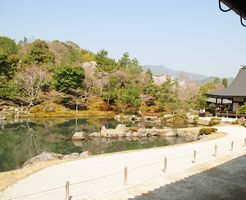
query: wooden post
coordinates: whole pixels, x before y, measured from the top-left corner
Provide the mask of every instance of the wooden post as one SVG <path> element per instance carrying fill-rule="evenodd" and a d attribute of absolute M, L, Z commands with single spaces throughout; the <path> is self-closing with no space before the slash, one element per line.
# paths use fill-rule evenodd
<path fill-rule="evenodd" d="M 232 140 L 231 145 L 231 151 L 233 151 L 234 143 Z"/>
<path fill-rule="evenodd" d="M 193 163 L 196 163 L 196 156 L 197 154 L 196 149 L 193 154 Z"/>
<path fill-rule="evenodd" d="M 215 145 L 214 152 L 214 156 L 217 157 L 217 145 Z"/>
<path fill-rule="evenodd" d="M 127 185 L 128 179 L 128 170 L 126 166 L 124 169 L 124 185 Z"/>
<path fill-rule="evenodd" d="M 167 171 L 167 157 L 165 157 L 164 160 L 164 167 L 163 172 L 166 173 Z"/>
<path fill-rule="evenodd" d="M 66 187 L 65 200 L 69 200 L 70 199 L 69 192 L 69 181 L 66 182 Z"/>

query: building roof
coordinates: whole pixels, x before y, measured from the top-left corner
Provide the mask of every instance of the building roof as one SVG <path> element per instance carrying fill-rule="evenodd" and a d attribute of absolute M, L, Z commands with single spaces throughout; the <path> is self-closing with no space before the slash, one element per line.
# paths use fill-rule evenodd
<path fill-rule="evenodd" d="M 246 66 L 242 67 L 236 77 L 233 81 L 228 87 L 221 90 L 213 91 L 207 93 L 206 95 L 212 97 L 246 97 Z"/>
<path fill-rule="evenodd" d="M 221 0 L 223 3 L 233 10 L 233 11 L 246 20 L 246 1 L 244 0 Z"/>

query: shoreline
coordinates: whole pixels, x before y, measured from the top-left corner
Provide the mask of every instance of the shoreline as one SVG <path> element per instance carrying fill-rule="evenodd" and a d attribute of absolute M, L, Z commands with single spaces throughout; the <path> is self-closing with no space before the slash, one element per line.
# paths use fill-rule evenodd
<path fill-rule="evenodd" d="M 199 140 L 188 142 L 187 142 L 180 144 L 176 144 L 172 145 L 155 147 L 139 149 L 128 150 L 112 152 L 113 153 L 107 153 L 92 155 L 87 156 L 89 157 L 83 158 L 73 158 L 61 160 L 59 160 L 43 161 L 20 169 L 12 170 L 4 172 L 0 172 L 0 180 L 5 180 L 5 182 L 0 183 L 0 191 L 4 190 L 8 187 L 16 183 L 16 182 L 29 176 L 44 169 L 57 165 L 61 165 L 60 164 L 69 162 L 74 161 L 84 160 L 84 159 L 101 157 L 113 155 L 118 155 L 137 152 L 141 152 L 151 150 L 156 150 L 160 149 L 177 147 L 181 146 L 185 146 L 191 144 L 208 141 L 217 139 L 223 137 L 227 135 L 227 133 L 219 132 L 217 132 Z"/>

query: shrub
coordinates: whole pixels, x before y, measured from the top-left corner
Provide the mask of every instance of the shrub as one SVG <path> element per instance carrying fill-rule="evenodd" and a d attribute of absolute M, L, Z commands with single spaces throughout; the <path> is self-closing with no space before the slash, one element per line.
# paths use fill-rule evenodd
<path fill-rule="evenodd" d="M 204 135 L 202 134 L 208 135 L 212 133 L 217 131 L 217 129 L 215 128 L 201 128 L 199 131 L 199 135 Z"/>
<path fill-rule="evenodd" d="M 84 89 L 84 80 L 85 76 L 84 74 L 84 70 L 82 67 L 74 66 L 62 66 L 64 67 L 59 67 L 54 73 L 54 84 L 57 91 L 59 91 L 67 93 L 70 91 L 68 90 Z"/>
<path fill-rule="evenodd" d="M 220 123 L 220 121 L 216 120 L 212 120 L 214 119 L 210 120 L 208 126 L 212 126 L 216 125 Z"/>

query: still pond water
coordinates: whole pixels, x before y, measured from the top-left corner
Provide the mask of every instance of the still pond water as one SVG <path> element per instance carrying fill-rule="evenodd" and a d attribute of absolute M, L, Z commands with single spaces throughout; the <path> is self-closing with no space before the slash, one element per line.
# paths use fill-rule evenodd
<path fill-rule="evenodd" d="M 89 133 L 99 131 L 103 125 L 109 128 L 114 128 L 120 123 L 111 118 L 91 117 L 89 118 L 70 119 L 66 118 L 55 118 L 33 119 L 23 120 L 16 122 L 0 123 L 0 171 L 6 171 L 20 168 L 26 160 L 41 153 L 41 152 L 46 151 L 64 154 L 70 154 L 74 152 L 79 152 L 88 151 L 92 154 L 98 154 L 114 152 L 126 150 L 147 148 L 154 147 L 171 145 L 179 143 L 184 143 L 185 141 L 180 138 L 174 137 L 154 137 L 134 139 L 130 138 L 116 139 L 110 139 L 100 138 L 79 142 L 74 142 L 70 140 L 75 131 L 83 131 Z M 138 124 L 125 124 L 128 126 L 134 126 L 150 128 L 154 126 L 158 128 L 168 125 L 162 124 L 158 126 L 155 124 L 140 123 Z"/>

